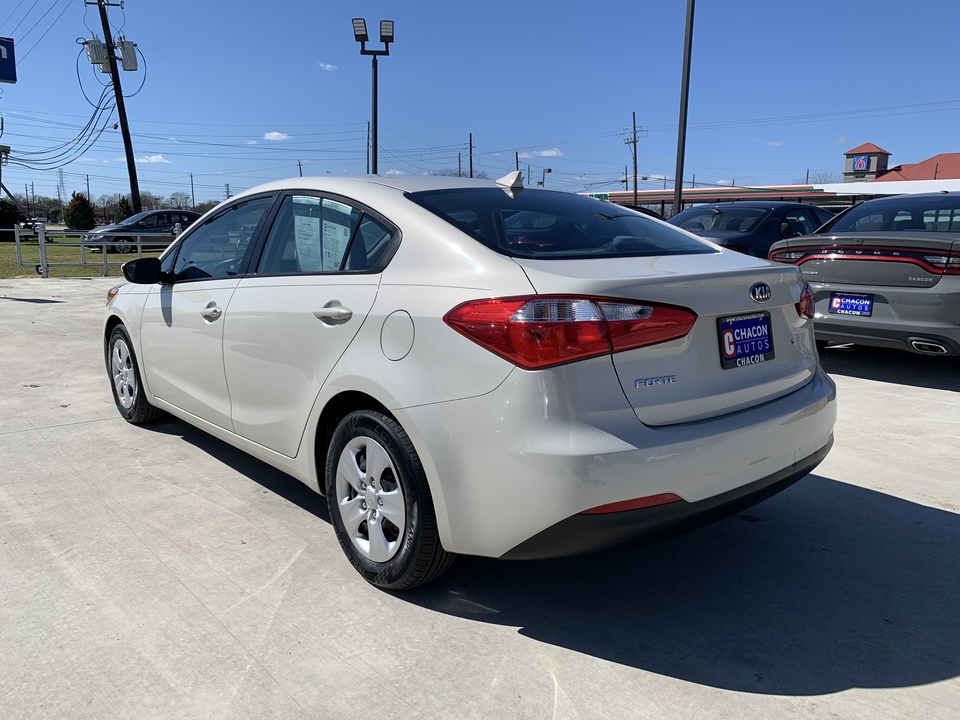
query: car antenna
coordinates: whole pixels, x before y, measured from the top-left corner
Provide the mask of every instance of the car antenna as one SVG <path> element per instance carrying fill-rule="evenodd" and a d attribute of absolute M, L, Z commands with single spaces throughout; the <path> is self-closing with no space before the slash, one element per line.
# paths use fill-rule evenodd
<path fill-rule="evenodd" d="M 500 179 L 496 180 L 496 184 L 502 188 L 513 200 L 519 192 L 524 189 L 522 178 L 522 173 L 518 170 L 509 173 Z"/>

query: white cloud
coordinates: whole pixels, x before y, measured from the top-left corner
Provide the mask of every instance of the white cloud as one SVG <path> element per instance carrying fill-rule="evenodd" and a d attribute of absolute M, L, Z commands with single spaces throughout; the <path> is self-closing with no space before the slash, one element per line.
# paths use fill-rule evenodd
<path fill-rule="evenodd" d="M 317 64 L 321 69 L 327 72 L 333 71 L 337 69 L 336 65 L 329 64 L 318 61 Z"/>
<path fill-rule="evenodd" d="M 839 144 L 845 144 L 847 141 L 847 137 L 842 135 L 836 139 L 836 143 Z"/>
<path fill-rule="evenodd" d="M 401 175 L 405 174 L 401 171 L 396 169 L 391 169 L 386 172 L 387 175 Z"/>
<path fill-rule="evenodd" d="M 248 145 L 255 145 L 259 143 L 255 140 L 250 140 L 246 141 L 247 146 Z"/>
<path fill-rule="evenodd" d="M 782 141 L 768 141 L 767 144 L 770 147 L 779 147 L 783 145 L 785 143 Z"/>
<path fill-rule="evenodd" d="M 720 186 L 732 186 L 732 181 L 728 180 L 719 180 L 715 183 Z"/>
<path fill-rule="evenodd" d="M 290 139 L 290 135 L 276 131 L 271 131 L 263 134 L 263 139 L 271 141 L 281 141 L 285 140 Z"/>
<path fill-rule="evenodd" d="M 142 163 L 153 163 L 170 164 L 170 161 L 164 158 L 162 154 L 154 154 L 156 155 L 145 156 L 137 158 L 137 162 Z"/>
<path fill-rule="evenodd" d="M 563 156 L 564 153 L 558 148 L 537 151 L 531 152 L 523 152 L 519 153 L 519 158 L 533 158 L 538 157 L 542 158 L 557 157 Z"/>

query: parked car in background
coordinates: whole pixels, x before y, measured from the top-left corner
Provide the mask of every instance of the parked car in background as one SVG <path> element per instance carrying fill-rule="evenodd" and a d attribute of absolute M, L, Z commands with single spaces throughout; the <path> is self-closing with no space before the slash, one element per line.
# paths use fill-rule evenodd
<path fill-rule="evenodd" d="M 816 304 L 815 330 L 819 345 L 832 341 L 902 349 L 924 354 L 947 355 L 960 354 L 960 193 L 940 193 L 904 195 L 868 200 L 839 215 L 813 235 L 781 241 L 772 246 L 769 259 L 799 267 L 814 289 Z"/>
<path fill-rule="evenodd" d="M 813 205 L 788 202 L 768 201 L 743 201 L 698 205 L 680 212 L 667 220 L 671 224 L 694 233 L 726 248 L 758 257 L 766 258 L 773 243 L 785 238 L 810 234 L 835 216 L 829 210 Z"/>
<path fill-rule="evenodd" d="M 136 248 L 138 239 L 142 247 L 149 248 L 165 247 L 172 242 L 175 225 L 179 224 L 182 230 L 186 228 L 201 216 L 197 213 L 184 210 L 154 210 L 136 214 L 115 224 L 98 227 L 85 235 L 83 242 L 92 246 L 91 250 L 99 250 L 105 247 L 110 251 L 122 254 L 129 253 Z M 171 236 L 153 238 L 149 236 Z"/>
<path fill-rule="evenodd" d="M 440 575 L 456 553 L 520 559 L 569 555 L 663 536 L 727 516 L 777 493 L 811 471 L 832 447 L 836 388 L 819 364 L 812 329 L 812 296 L 799 271 L 721 249 L 650 217 L 580 195 L 522 187 L 518 171 L 498 181 L 432 176 L 294 178 L 262 185 L 235 196 L 196 221 L 162 256 L 138 258 L 122 268 L 128 282 L 108 294 L 103 337 L 107 372 L 118 411 L 129 423 L 149 423 L 163 409 L 300 479 L 326 496 L 331 525 L 347 558 L 366 580 L 381 588 L 408 589 Z"/>

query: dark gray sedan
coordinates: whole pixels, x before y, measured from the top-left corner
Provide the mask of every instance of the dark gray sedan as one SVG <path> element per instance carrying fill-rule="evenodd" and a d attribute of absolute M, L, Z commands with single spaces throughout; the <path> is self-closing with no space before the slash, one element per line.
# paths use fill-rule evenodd
<path fill-rule="evenodd" d="M 783 240 L 771 246 L 770 259 L 800 267 L 815 293 L 815 334 L 820 347 L 831 341 L 901 349 L 924 354 L 960 355 L 960 193 L 941 193 L 902 195 L 866 201 L 844 212 L 811 236 Z"/>
<path fill-rule="evenodd" d="M 106 247 L 110 251 L 123 254 L 131 252 L 139 243 L 141 247 L 153 249 L 164 248 L 174 240 L 174 229 L 178 224 L 183 231 L 200 216 L 197 212 L 182 210 L 155 210 L 139 213 L 117 223 L 100 227 L 85 235 L 84 244 L 92 245 L 91 250 L 100 250 Z"/>

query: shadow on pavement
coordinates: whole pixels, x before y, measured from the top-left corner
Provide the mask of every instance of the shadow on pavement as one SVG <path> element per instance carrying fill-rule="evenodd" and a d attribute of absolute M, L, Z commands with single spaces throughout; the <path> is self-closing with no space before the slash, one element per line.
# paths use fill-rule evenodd
<path fill-rule="evenodd" d="M 801 696 L 821 695 L 856 688 L 893 688 L 923 685 L 960 677 L 960 515 L 812 474 L 783 493 L 736 516 L 688 534 L 639 549 L 544 562 L 512 562 L 460 556 L 446 575 L 423 588 L 395 595 L 396 599 L 459 618 L 517 628 L 525 637 L 612 662 L 703 685 L 749 693 Z M 185 423 L 175 420 L 151 426 L 157 432 L 178 436 L 309 513 L 330 522 L 323 499 L 299 481 Z"/>
<path fill-rule="evenodd" d="M 960 357 L 925 356 L 902 351 L 853 345 L 836 345 L 829 347 L 820 354 L 822 365 L 829 374 L 848 376 L 889 383 L 960 392 Z"/>
<path fill-rule="evenodd" d="M 180 437 L 266 489 L 325 521 L 329 523 L 329 517 L 324 498 L 295 478 L 187 423 L 168 415 L 164 421 L 147 426 L 152 431 Z"/>
<path fill-rule="evenodd" d="M 460 557 L 448 574 L 435 583 L 400 598 L 456 617 L 514 627 L 531 639 L 620 664 L 703 685 L 743 692 L 803 696 L 832 693 L 852 688 L 888 688 L 924 685 L 960 675 L 960 515 L 816 476 L 810 476 L 782 494 L 744 513 L 690 534 L 638 550 L 559 561 L 520 563 Z"/>

